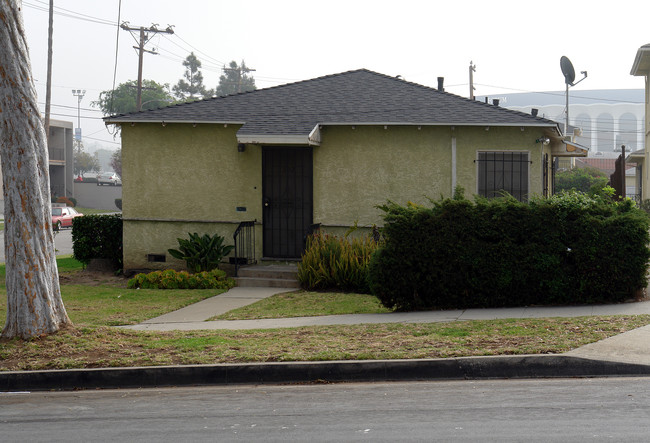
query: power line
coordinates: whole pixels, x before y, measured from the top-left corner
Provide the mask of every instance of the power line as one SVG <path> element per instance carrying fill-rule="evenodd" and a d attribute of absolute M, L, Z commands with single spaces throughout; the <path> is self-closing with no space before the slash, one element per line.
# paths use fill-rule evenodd
<path fill-rule="evenodd" d="M 97 138 L 90 137 L 86 136 L 85 139 L 91 139 L 89 140 L 99 141 L 104 143 L 108 143 L 112 144 L 121 145 L 121 142 L 117 142 L 105 140 Z"/>
<path fill-rule="evenodd" d="M 63 105 L 51 104 L 51 106 L 62 108 L 73 109 L 77 109 L 77 107 L 73 106 Z M 83 107 L 79 109 L 90 112 L 102 112 L 101 110 L 89 108 L 83 108 Z M 42 102 L 38 102 L 39 105 L 46 105 Z"/>
<path fill-rule="evenodd" d="M 113 112 L 113 103 L 115 87 L 117 70 L 118 59 L 119 45 L 119 39 L 120 31 L 119 33 L 120 28 L 117 26 L 116 37 L 115 54 L 113 80 L 111 92 L 111 99 L 109 109 L 111 115 Z M 119 0 L 118 7 L 118 11 L 117 24 L 119 24 L 121 17 L 121 0 Z"/>
<path fill-rule="evenodd" d="M 54 14 L 70 18 L 89 22 L 99 24 L 111 26 L 117 26 L 113 22 L 108 20 L 80 13 L 60 7 L 54 6 Z M 48 3 L 38 0 L 31 0 L 44 5 L 42 6 L 32 4 L 28 1 L 23 1 L 23 5 L 41 11 L 49 12 L 49 6 L 45 6 Z"/>
<path fill-rule="evenodd" d="M 215 63 L 223 66 L 227 64 L 222 61 L 212 57 L 208 54 L 202 51 L 183 39 L 177 34 L 175 34 L 176 37 L 195 51 L 203 55 L 214 62 Z M 167 39 L 174 44 L 180 48 L 186 50 L 186 49 L 174 42 L 169 38 L 163 35 L 163 37 Z M 191 52 L 193 51 L 188 51 Z"/>

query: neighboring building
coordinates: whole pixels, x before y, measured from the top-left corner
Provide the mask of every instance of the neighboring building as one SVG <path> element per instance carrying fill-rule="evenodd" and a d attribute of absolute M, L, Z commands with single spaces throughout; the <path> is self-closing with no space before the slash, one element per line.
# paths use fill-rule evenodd
<path fill-rule="evenodd" d="M 61 196 L 74 197 L 73 186 L 73 123 L 56 120 L 50 120 L 50 132 L 48 152 L 49 160 L 50 189 L 52 195 L 57 197 Z M 4 209 L 3 196 L 0 195 L 0 214 Z M 0 168 L 0 185 L 2 182 L 2 174 Z"/>
<path fill-rule="evenodd" d="M 643 200 L 650 198 L 649 189 L 650 191 L 650 175 L 648 169 L 650 162 L 648 156 L 648 149 L 650 146 L 650 134 L 644 130 L 644 144 L 640 145 L 638 149 L 629 156 L 628 159 L 637 163 L 637 173 L 639 177 L 637 180 L 638 192 Z M 650 44 L 646 44 L 638 49 L 631 71 L 631 75 L 636 76 L 643 76 L 645 79 L 645 96 L 644 100 L 645 116 L 645 128 L 650 128 L 650 85 L 649 81 L 650 71 Z"/>
<path fill-rule="evenodd" d="M 57 197 L 65 196 L 70 197 L 74 197 L 73 184 L 74 177 L 73 138 L 73 123 L 56 120 L 50 120 L 50 124 L 49 145 L 48 149 L 49 155 L 49 163 L 50 185 L 52 196 Z"/>
<path fill-rule="evenodd" d="M 467 195 L 478 194 L 493 198 L 504 190 L 524 201 L 531 195 L 547 195 L 551 186 L 553 157 L 586 156 L 586 148 L 564 140 L 556 122 L 446 93 L 441 85 L 434 89 L 366 70 L 357 70 L 255 91 L 176 105 L 160 109 L 104 118 L 107 124 L 121 125 L 123 171 L 124 271 L 143 269 L 184 265 L 168 256 L 166 250 L 177 247 L 177 238 L 186 238 L 188 232 L 219 233 L 230 242 L 239 222 L 255 220 L 256 256 L 271 259 L 299 259 L 312 224 L 318 224 L 327 232 L 342 233 L 353 224 L 366 227 L 383 222 L 377 206 L 391 200 L 405 205 L 408 201 L 429 205 L 428 198 L 451 197 L 456 186 L 463 186 Z"/>
<path fill-rule="evenodd" d="M 623 90 L 582 90 L 569 92 L 569 124 L 578 130 L 575 142 L 589 147 L 589 157 L 614 158 L 621 154 L 621 145 L 625 145 L 628 152 L 642 148 L 646 126 L 645 119 L 644 91 L 640 89 L 627 89 Z M 527 113 L 534 108 L 538 110 L 540 116 L 556 121 L 563 127 L 566 120 L 566 97 L 564 91 L 547 91 L 549 92 L 508 94 L 489 98 L 499 98 L 501 106 Z"/>

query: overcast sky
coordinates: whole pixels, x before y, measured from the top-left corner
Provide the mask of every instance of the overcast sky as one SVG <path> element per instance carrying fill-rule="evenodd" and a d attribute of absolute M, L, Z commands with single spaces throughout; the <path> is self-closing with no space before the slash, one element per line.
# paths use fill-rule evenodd
<path fill-rule="evenodd" d="M 588 78 L 571 90 L 600 89 L 643 89 L 643 79 L 629 75 L 638 47 L 650 42 L 650 1 L 622 0 L 608 3 L 578 0 L 515 1 L 333 0 L 324 1 L 254 0 L 121 0 L 106 0 L 55 0 L 52 108 L 52 118 L 73 121 L 77 127 L 77 99 L 71 89 L 86 89 L 81 105 L 81 125 L 86 146 L 99 140 L 112 150 L 119 146 L 102 122 L 100 112 L 90 106 L 102 90 L 112 89 L 115 71 L 115 84 L 137 79 L 138 58 L 133 46 L 137 44 L 129 32 L 117 29 L 118 18 L 134 27 L 157 25 L 161 29 L 173 24 L 175 35 L 156 34 L 145 48 L 160 53 L 144 55 L 144 78 L 174 85 L 183 75 L 182 61 L 192 50 L 201 59 L 205 87 L 215 88 L 224 63 L 243 60 L 253 69 L 258 89 L 360 68 L 364 68 L 434 87 L 438 76 L 445 76 L 446 91 L 465 96 L 469 95 L 468 63 L 474 61 L 476 95 L 539 91 L 564 90 L 564 82 L 559 63 L 561 55 L 569 56 L 580 79 L 580 71 L 588 70 Z M 23 0 L 23 11 L 33 70 L 42 111 L 44 107 L 47 64 L 48 0 Z"/>

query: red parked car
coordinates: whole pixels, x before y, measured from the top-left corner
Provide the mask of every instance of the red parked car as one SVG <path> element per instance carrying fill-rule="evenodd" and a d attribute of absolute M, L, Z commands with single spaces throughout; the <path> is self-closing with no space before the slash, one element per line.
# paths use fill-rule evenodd
<path fill-rule="evenodd" d="M 78 212 L 74 208 L 70 207 L 52 207 L 52 225 L 54 230 L 57 231 L 64 227 L 72 227 L 73 219 L 77 217 L 83 216 L 83 214 Z"/>

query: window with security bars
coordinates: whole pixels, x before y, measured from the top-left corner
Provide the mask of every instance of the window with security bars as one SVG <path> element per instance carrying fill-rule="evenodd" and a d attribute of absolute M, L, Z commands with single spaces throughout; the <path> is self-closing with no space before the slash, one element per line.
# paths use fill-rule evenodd
<path fill-rule="evenodd" d="M 528 197 L 529 167 L 530 162 L 528 158 L 528 153 L 514 152 L 478 152 L 478 194 L 485 197 L 490 198 L 499 197 L 503 195 L 504 191 L 510 194 L 520 201 L 526 201 Z"/>

